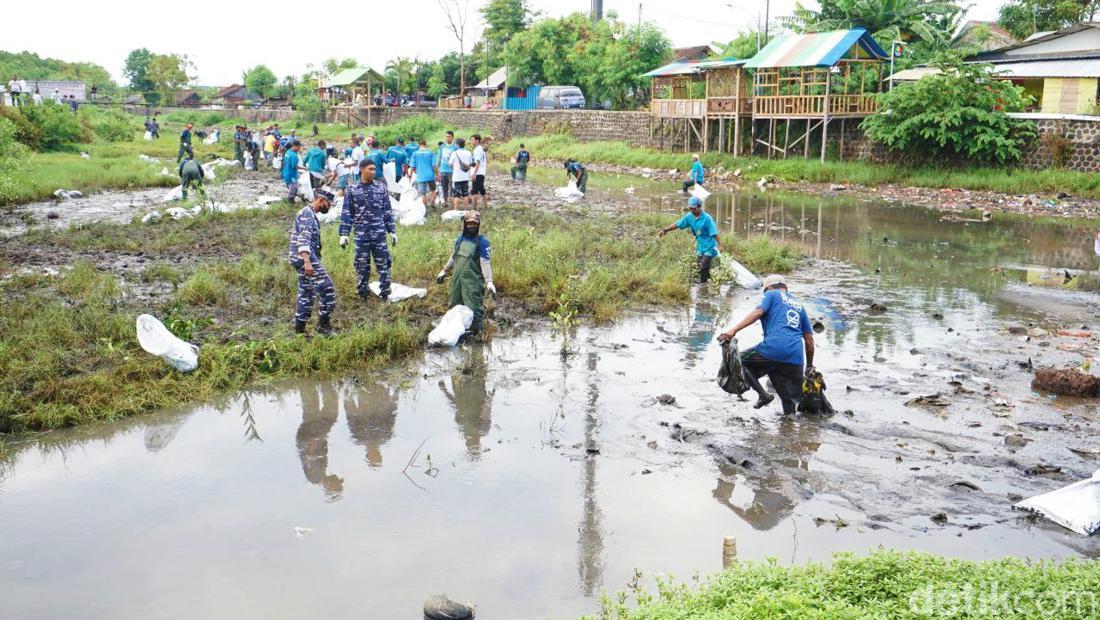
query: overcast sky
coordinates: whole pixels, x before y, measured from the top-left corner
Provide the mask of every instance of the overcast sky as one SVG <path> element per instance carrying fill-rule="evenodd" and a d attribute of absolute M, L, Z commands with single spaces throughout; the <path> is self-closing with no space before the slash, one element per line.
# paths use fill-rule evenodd
<path fill-rule="evenodd" d="M 194 63 L 197 84 L 224 85 L 241 81 L 242 69 L 264 63 L 280 77 L 302 74 L 309 63 L 318 64 L 328 57 L 352 57 L 381 71 L 388 59 L 398 56 L 430 60 L 458 47 L 435 0 L 372 1 L 360 3 L 322 2 L 236 2 L 232 0 L 188 0 L 178 3 L 153 5 L 147 1 L 121 0 L 104 3 L 79 0 L 63 0 L 48 3 L 8 1 L 3 8 L 5 20 L 0 50 L 16 52 L 24 50 L 69 61 L 90 61 L 104 66 L 120 83 L 123 60 L 132 49 L 146 47 L 157 53 L 186 53 Z M 755 15 L 764 8 L 763 0 L 642 0 L 642 19 L 660 24 L 675 47 L 730 40 L 738 30 L 755 21 Z M 530 5 L 548 17 L 589 10 L 589 0 L 530 0 Z M 625 22 L 638 20 L 638 0 L 604 0 L 605 12 L 615 10 Z M 1002 0 L 984 0 L 970 9 L 969 19 L 994 19 Z M 773 0 L 770 15 L 789 15 L 797 0 Z M 471 31 L 479 34 L 481 26 L 476 10 L 486 0 L 471 0 Z M 264 26 L 271 30 L 261 39 Z"/>

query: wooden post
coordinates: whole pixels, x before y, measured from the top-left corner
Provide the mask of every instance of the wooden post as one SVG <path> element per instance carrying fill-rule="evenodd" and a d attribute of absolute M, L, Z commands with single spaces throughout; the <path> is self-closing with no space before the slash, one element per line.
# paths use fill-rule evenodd
<path fill-rule="evenodd" d="M 783 158 L 786 159 L 788 155 L 789 142 L 790 134 L 790 129 L 791 119 L 785 119 L 785 133 L 784 154 Z"/>
<path fill-rule="evenodd" d="M 709 142 L 709 121 L 705 115 L 702 121 L 703 127 L 703 139 L 702 137 L 703 146 L 702 151 L 704 153 L 708 152 Z"/>
<path fill-rule="evenodd" d="M 767 159 L 772 159 L 772 152 L 774 147 L 776 132 L 775 123 L 775 119 L 774 117 L 769 120 L 769 135 L 768 144 Z"/>
<path fill-rule="evenodd" d="M 840 122 L 839 148 L 838 149 L 838 161 L 843 161 L 844 157 L 845 126 L 845 119 L 842 118 Z"/>
<path fill-rule="evenodd" d="M 732 536 L 725 536 L 723 543 L 723 550 L 722 557 L 723 569 L 727 569 L 736 559 L 737 554 L 736 539 Z"/>
<path fill-rule="evenodd" d="M 812 125 L 812 119 L 808 118 L 806 120 L 806 131 L 803 139 L 804 143 L 804 159 L 808 160 L 809 156 L 810 146 L 809 141 Z"/>
<path fill-rule="evenodd" d="M 827 134 L 827 125 L 829 121 L 830 100 L 831 80 L 831 74 L 826 69 L 825 90 L 825 95 L 823 112 L 822 131 L 821 162 L 824 163 L 826 156 Z"/>
<path fill-rule="evenodd" d="M 718 131 L 719 133 L 718 150 L 721 154 L 724 150 L 724 143 L 726 138 L 724 121 L 724 117 L 720 117 L 718 124 L 719 124 Z"/>
<path fill-rule="evenodd" d="M 373 103 L 372 92 L 372 83 L 370 78 L 368 76 L 367 87 L 367 97 L 366 97 L 368 109 L 367 112 L 367 123 L 369 127 L 372 123 L 371 110 Z"/>
<path fill-rule="evenodd" d="M 739 156 L 740 152 L 740 137 L 741 131 L 740 116 L 739 114 L 734 117 L 733 146 L 732 152 L 735 157 Z"/>

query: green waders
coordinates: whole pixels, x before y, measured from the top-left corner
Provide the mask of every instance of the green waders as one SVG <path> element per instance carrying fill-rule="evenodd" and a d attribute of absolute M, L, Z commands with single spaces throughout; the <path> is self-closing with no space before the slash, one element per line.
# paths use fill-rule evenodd
<path fill-rule="evenodd" d="M 460 304 L 469 307 L 474 313 L 471 331 L 475 332 L 479 331 L 484 315 L 484 307 L 483 303 L 485 287 L 476 241 L 464 238 L 461 242 L 455 256 L 454 274 L 451 283 L 451 291 L 450 306 L 453 307 Z"/>
<path fill-rule="evenodd" d="M 183 199 L 187 198 L 189 186 L 194 184 L 196 189 L 205 200 L 205 194 L 203 186 L 203 178 L 198 164 L 192 160 L 184 164 L 181 172 L 182 190 L 182 195 Z"/>

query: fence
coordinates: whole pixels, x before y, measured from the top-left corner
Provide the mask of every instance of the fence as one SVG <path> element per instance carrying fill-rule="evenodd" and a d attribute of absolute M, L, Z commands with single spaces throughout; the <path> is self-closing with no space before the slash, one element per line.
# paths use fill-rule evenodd
<path fill-rule="evenodd" d="M 541 89 L 541 86 L 531 86 L 526 89 L 526 96 L 522 97 L 507 97 L 505 100 L 505 109 L 510 110 L 531 110 L 536 109 L 538 96 Z"/>

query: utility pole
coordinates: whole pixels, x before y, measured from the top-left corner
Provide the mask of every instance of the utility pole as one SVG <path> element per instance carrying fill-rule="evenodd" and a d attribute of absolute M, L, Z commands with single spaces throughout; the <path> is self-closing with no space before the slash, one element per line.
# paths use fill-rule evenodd
<path fill-rule="evenodd" d="M 770 0 L 766 0 L 765 4 L 764 27 L 764 44 L 767 45 L 769 36 L 770 4 Z"/>
<path fill-rule="evenodd" d="M 603 0 L 591 0 L 591 18 L 593 23 L 596 23 L 603 19 Z"/>

